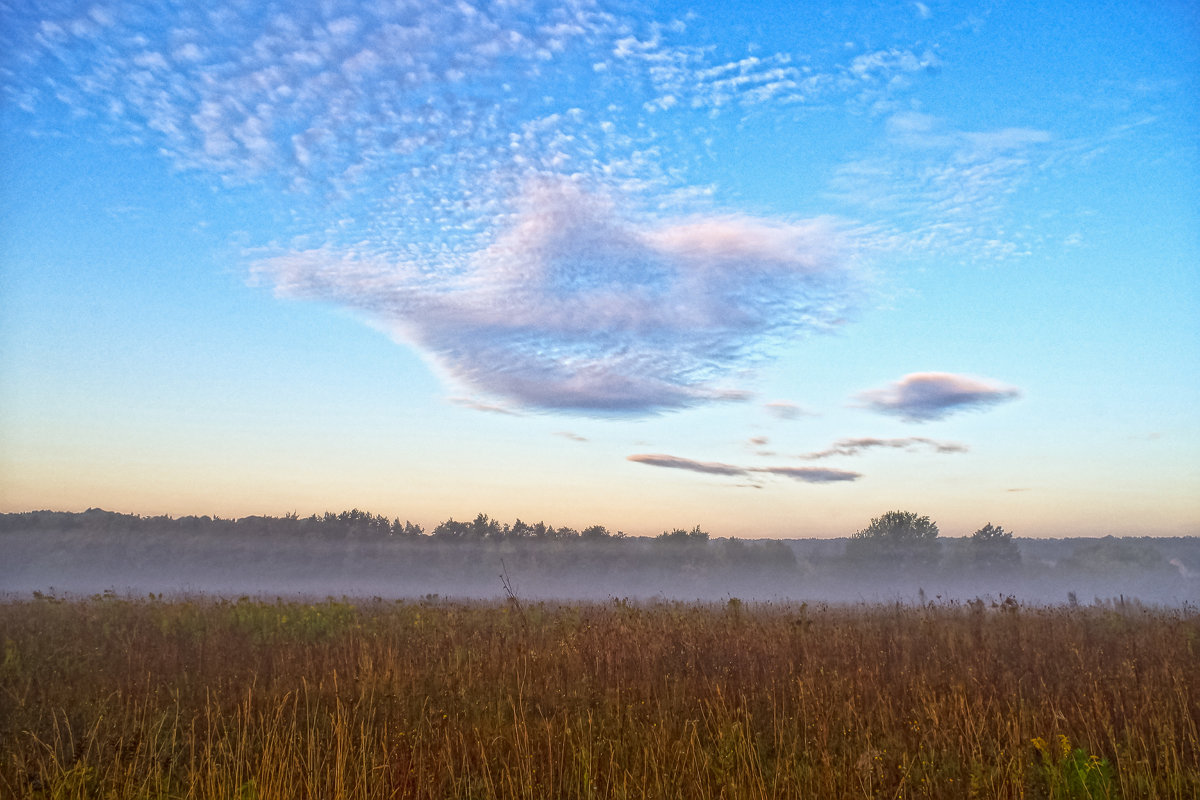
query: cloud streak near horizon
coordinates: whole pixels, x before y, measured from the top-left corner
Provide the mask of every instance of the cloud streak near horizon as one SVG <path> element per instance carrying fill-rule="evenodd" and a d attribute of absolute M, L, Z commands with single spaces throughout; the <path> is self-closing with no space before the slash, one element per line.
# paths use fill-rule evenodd
<path fill-rule="evenodd" d="M 796 457 L 806 460 L 817 460 L 835 456 L 854 456 L 875 448 L 911 450 L 919 446 L 925 446 L 937 453 L 958 453 L 967 452 L 969 448 L 965 445 L 954 442 L 941 442 L 924 437 L 912 437 L 884 439 L 872 437 L 842 438 L 834 442 L 832 446 L 824 450 L 804 454 Z"/>
<path fill-rule="evenodd" d="M 736 477 L 753 477 L 758 474 L 769 474 L 788 478 L 799 482 L 820 484 L 854 481 L 861 477 L 861 473 L 829 468 L 803 467 L 744 467 L 717 462 L 702 462 L 675 456 L 660 454 L 635 454 L 627 457 L 628 461 L 664 468 L 675 469 L 707 474 Z"/>
<path fill-rule="evenodd" d="M 0 50 L 6 51 L 0 95 L 46 121 L 52 105 L 98 121 L 116 141 L 156 150 L 178 168 L 216 176 L 222 184 L 248 184 L 290 192 L 298 218 L 293 235 L 312 242 L 390 257 L 413 254 L 443 262 L 461 247 L 472 251 L 506 225 L 515 198 L 532 175 L 585 178 L 643 208 L 694 211 L 712 188 L 688 171 L 695 159 L 709 160 L 693 126 L 702 118 L 743 117 L 757 107 L 781 109 L 869 99 L 900 91 L 937 61 L 933 54 L 895 47 L 884 50 L 849 49 L 814 65 L 811 54 L 771 53 L 741 56 L 701 44 L 684 19 L 653 20 L 649 9 L 588 0 L 565 4 L 541 0 L 518 3 L 340 0 L 319 4 L 217 2 L 199 7 L 144 0 L 99 1 L 89 5 L 15 2 L 0 33 Z"/>

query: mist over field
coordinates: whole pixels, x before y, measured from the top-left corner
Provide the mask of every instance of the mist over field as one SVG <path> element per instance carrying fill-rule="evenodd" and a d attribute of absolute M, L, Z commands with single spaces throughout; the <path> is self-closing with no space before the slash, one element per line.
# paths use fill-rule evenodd
<path fill-rule="evenodd" d="M 701 529 L 670 531 L 658 537 L 629 537 L 595 526 L 581 531 L 544 525 L 501 524 L 481 514 L 472 522 L 447 521 L 428 534 L 416 526 L 355 511 L 306 519 L 253 517 L 235 521 L 206 518 L 146 518 L 94 510 L 81 514 L 46 512 L 0 515 L 0 593 L 17 597 L 35 592 L 77 597 L 100 593 L 280 597 L 503 599 L 511 592 L 520 600 L 601 601 L 612 598 L 721 602 L 941 603 L 973 601 L 1001 604 L 1010 596 L 1020 603 L 1047 605 L 1131 600 L 1172 607 L 1200 604 L 1200 538 L 1011 539 L 1011 546 L 998 552 L 968 538 L 938 538 L 927 548 L 905 546 L 863 551 L 854 538 L 824 539 L 744 540 L 711 537 Z"/>

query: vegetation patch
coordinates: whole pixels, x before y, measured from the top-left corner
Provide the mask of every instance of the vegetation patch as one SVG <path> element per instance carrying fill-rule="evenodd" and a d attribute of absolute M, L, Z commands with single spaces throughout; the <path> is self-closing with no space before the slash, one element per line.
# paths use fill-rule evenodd
<path fill-rule="evenodd" d="M 1135 605 L 1049 608 L 949 604 L 858 606 L 724 603 L 471 603 L 326 600 L 322 602 L 131 599 L 110 594 L 74 602 L 48 596 L 0 605 L 0 796 L 18 798 L 616 798 L 869 798 L 1179 798 L 1200 796 L 1199 619 L 1193 610 L 1153 610 Z"/>

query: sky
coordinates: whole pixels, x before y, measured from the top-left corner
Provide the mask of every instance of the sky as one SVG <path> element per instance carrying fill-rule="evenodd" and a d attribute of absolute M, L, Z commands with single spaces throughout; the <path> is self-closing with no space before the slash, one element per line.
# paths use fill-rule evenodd
<path fill-rule="evenodd" d="M 0 1 L 0 511 L 105 509 L 148 515 L 308 514 L 354 507 L 428 525 L 477 515 L 646 534 L 698 525 L 718 537 L 845 537 L 893 508 L 931 516 L 945 536 L 966 536 L 989 521 L 1030 537 L 1200 534 L 1200 20 L 1187 2 L 620 2 L 513 0 L 156 3 Z"/>

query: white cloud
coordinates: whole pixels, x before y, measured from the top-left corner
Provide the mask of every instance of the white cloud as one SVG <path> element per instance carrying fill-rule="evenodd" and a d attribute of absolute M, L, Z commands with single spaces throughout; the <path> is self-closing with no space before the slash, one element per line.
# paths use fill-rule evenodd
<path fill-rule="evenodd" d="M 159 52 L 145 52 L 136 54 L 133 58 L 133 63 L 137 66 L 145 69 L 158 70 L 165 70 L 169 69 L 168 63 L 164 56 Z"/>
<path fill-rule="evenodd" d="M 176 61 L 183 62 L 197 62 L 203 60 L 204 56 L 204 52 L 199 46 L 192 42 L 185 42 L 172 52 L 172 56 Z"/>
<path fill-rule="evenodd" d="M 929 53 L 919 56 L 909 50 L 893 48 L 888 50 L 875 51 L 862 54 L 854 58 L 849 67 L 849 71 L 864 79 L 888 80 L 896 74 L 912 73 L 938 64 L 936 57 Z"/>

